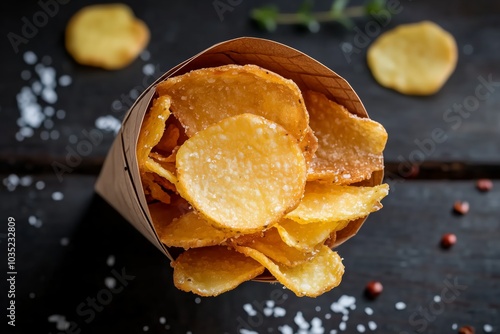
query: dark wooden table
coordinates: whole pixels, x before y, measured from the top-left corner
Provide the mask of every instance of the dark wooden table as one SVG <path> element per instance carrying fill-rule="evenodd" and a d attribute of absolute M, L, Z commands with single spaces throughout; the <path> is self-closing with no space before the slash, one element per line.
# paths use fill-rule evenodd
<path fill-rule="evenodd" d="M 375 323 L 379 333 L 456 333 L 462 325 L 473 325 L 477 332 L 500 332 L 500 31 L 500 2 L 484 0 L 444 2 L 424 0 L 399 2 L 402 9 L 381 31 L 405 23 L 432 19 L 456 36 L 459 54 L 458 67 L 441 91 L 430 97 L 409 97 L 383 88 L 374 81 L 365 63 L 366 47 L 355 38 L 373 18 L 355 20 L 356 29 L 346 29 L 336 24 L 325 24 L 316 35 L 291 27 L 279 27 L 275 33 L 260 32 L 247 18 L 251 9 L 268 1 L 220 1 L 231 7 L 219 17 L 212 1 L 155 2 L 151 1 L 126 1 L 151 28 L 151 41 L 145 54 L 126 69 L 110 72 L 77 65 L 63 47 L 64 28 L 68 20 L 84 3 L 52 0 L 26 3 L 2 3 L 1 17 L 2 40 L 0 93 L 0 205 L 3 223 L 0 232 L 2 333 L 295 333 L 308 324 L 310 333 L 335 333 L 345 325 L 345 333 L 370 332 Z M 371 117 L 382 123 L 390 134 L 386 152 L 386 175 L 392 189 L 381 212 L 372 215 L 357 236 L 339 248 L 347 270 L 340 287 L 315 299 L 296 297 L 279 285 L 249 282 L 217 298 L 201 298 L 174 289 L 169 261 L 93 191 L 93 185 L 115 134 L 113 130 L 139 92 L 166 70 L 216 42 L 240 36 L 257 36 L 277 40 L 311 55 L 346 78 L 361 97 Z M 59 98 L 52 105 L 35 96 L 47 119 L 38 129 L 23 124 L 18 101 L 24 86 L 32 87 L 37 78 L 36 63 L 53 69 L 56 80 L 64 77 L 54 90 Z M 9 217 L 15 219 L 16 238 L 15 279 L 15 327 L 7 325 L 10 289 L 7 244 Z M 54 162 L 64 163 L 87 133 L 97 129 L 103 138 L 61 175 L 53 171 Z M 366 282 L 379 279 L 385 290 L 375 301 L 362 296 Z M 443 233 L 456 233 L 459 242 L 447 251 L 438 246 Z M 475 179 L 482 177 L 494 179 L 493 191 L 482 193 L 475 188 Z M 470 212 L 463 216 L 453 215 L 452 206 L 457 199 L 470 202 Z M 355 304 L 343 314 L 332 311 L 338 300 Z M 432 131 L 438 128 L 447 133 L 445 142 L 432 141 Z M 345 54 L 340 47 L 345 42 L 359 49 L 359 53 Z M 51 15 L 43 19 L 41 3 L 52 3 Z M 9 39 L 14 33 L 23 38 L 16 52 Z M 282 10 L 296 10 L 298 5 L 279 0 Z M 30 32 L 22 26 L 36 18 L 39 26 Z M 462 116 L 452 110 L 461 104 L 469 109 Z M 316 9 L 328 9 L 329 1 L 317 1 Z M 37 56 L 36 62 L 29 65 L 31 52 Z M 480 100 L 477 91 L 490 93 Z M 70 77 L 70 85 L 62 85 Z"/>

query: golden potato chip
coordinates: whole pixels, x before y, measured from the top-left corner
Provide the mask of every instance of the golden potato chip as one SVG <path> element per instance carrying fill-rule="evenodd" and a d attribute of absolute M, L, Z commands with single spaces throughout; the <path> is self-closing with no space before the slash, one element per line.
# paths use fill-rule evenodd
<path fill-rule="evenodd" d="M 391 88 L 403 94 L 418 95 L 429 95 L 438 91 L 448 79 L 455 69 L 457 62 L 457 45 L 452 35 L 433 22 L 423 20 L 423 22 L 401 25 L 379 36 L 367 51 L 367 60 L 369 67 L 378 83 L 385 87 Z"/>
<path fill-rule="evenodd" d="M 344 271 L 344 267 L 341 259 L 339 255 L 328 247 L 323 245 L 312 259 L 294 267 L 290 267 L 273 261 L 257 250 L 249 247 L 236 246 L 236 250 L 254 259 L 260 263 L 281 283 L 300 297 L 302 296 L 315 297 L 334 288 L 340 284 Z"/>
<path fill-rule="evenodd" d="M 167 204 L 170 203 L 170 196 L 159 184 L 155 179 L 155 174 L 146 172 L 141 174 L 141 178 L 145 194 L 150 196 L 155 199 Z"/>
<path fill-rule="evenodd" d="M 177 178 L 172 170 L 175 170 L 175 165 L 172 163 L 165 163 L 161 164 L 157 162 L 150 158 L 148 158 L 145 163 L 144 166 L 145 169 L 151 172 L 153 172 L 160 176 L 164 178 L 173 184 L 176 184 L 177 180 Z M 165 168 L 165 167 L 171 165 L 170 169 L 169 167 Z"/>
<path fill-rule="evenodd" d="M 313 159 L 318 148 L 318 140 L 316 136 L 315 137 L 314 132 L 309 126 L 306 131 L 305 135 L 301 142 L 299 144 L 303 152 L 308 168 L 313 160 Z"/>
<path fill-rule="evenodd" d="M 304 157 L 295 139 L 286 132 L 282 127 L 275 123 L 253 114 L 242 114 L 227 118 L 197 133 L 189 139 L 179 148 L 176 157 L 177 179 L 178 177 L 177 189 L 181 195 L 209 220 L 226 229 L 248 233 L 254 232 L 276 222 L 286 213 L 296 207 L 302 196 L 306 178 L 306 167 Z"/>
<path fill-rule="evenodd" d="M 190 249 L 181 254 L 172 264 L 174 271 L 174 284 L 179 289 L 188 292 L 192 292 L 202 296 L 216 296 L 226 291 L 233 289 L 243 282 L 254 278 L 259 275 L 264 271 L 264 267 L 259 263 L 253 259 L 224 246 L 210 246 L 212 247 L 194 248 Z"/>
<path fill-rule="evenodd" d="M 381 200 L 388 194 L 389 186 L 385 184 L 372 187 L 365 187 L 345 186 L 316 182 L 308 182 L 306 185 L 304 196 L 297 208 L 287 214 L 285 217 L 303 224 L 318 222 L 327 222 L 348 221 L 363 217 L 382 208 Z"/>
<path fill-rule="evenodd" d="M 213 124 L 218 122 L 225 118 L 245 113 L 250 113 L 259 115 L 282 126 L 300 142 L 304 136 L 308 125 L 308 116 L 300 90 L 295 83 L 272 72 L 254 65 L 225 65 L 225 66 L 195 70 L 183 75 L 170 78 L 158 84 L 157 91 L 160 95 L 168 95 L 172 97 L 172 111 L 176 117 L 180 121 L 189 137 Z"/>
<path fill-rule="evenodd" d="M 177 205 L 167 204 L 158 202 L 148 204 L 148 207 L 151 218 L 156 231 L 161 239 L 162 237 L 164 228 L 168 225 L 175 219 L 180 217 L 186 213 L 186 208 L 182 205 Z"/>
<path fill-rule="evenodd" d="M 288 245 L 282 240 L 278 231 L 274 228 L 270 228 L 264 232 L 262 236 L 253 237 L 247 240 L 243 235 L 241 239 L 238 238 L 234 239 L 234 243 L 238 245 L 250 247 L 257 250 L 278 263 L 287 265 L 288 266 L 295 266 L 311 259 L 314 255 L 313 251 L 315 251 L 314 247 L 307 251 L 303 251 Z"/>
<path fill-rule="evenodd" d="M 316 246 L 324 243 L 331 235 L 335 231 L 344 227 L 348 223 L 343 221 L 335 222 L 337 221 L 329 222 L 319 222 L 307 224 L 301 224 L 289 219 L 283 219 L 277 224 L 275 226 L 283 242 L 289 246 L 305 252 L 312 252 Z"/>
<path fill-rule="evenodd" d="M 159 142 L 165 130 L 165 123 L 170 115 L 169 107 L 170 109 L 171 99 L 167 96 L 161 96 L 154 100 L 149 112 L 145 116 L 139 134 L 137 146 L 137 158 L 140 169 L 143 169 L 146 162 L 149 158 L 151 151 Z"/>
<path fill-rule="evenodd" d="M 123 4 L 104 4 L 84 7 L 71 18 L 67 26 L 65 40 L 66 49 L 79 64 L 101 67 L 105 69 L 112 70 L 123 68 L 132 62 L 146 46 L 149 40 L 149 31 L 144 22 L 136 18 L 130 8 Z"/>
<path fill-rule="evenodd" d="M 220 230 L 212 226 L 211 223 L 193 211 L 192 211 L 174 219 L 170 223 L 163 225 L 158 232 L 160 239 L 164 244 L 170 247 L 181 247 L 185 249 L 208 246 L 219 245 L 229 238 L 233 237 L 237 234 Z"/>
<path fill-rule="evenodd" d="M 367 118 L 361 118 L 348 112 L 345 108 L 330 100 L 323 94 L 311 91 L 304 93 L 307 108 L 310 114 L 310 125 L 318 139 L 318 148 L 314 157 L 308 168 L 308 180 L 315 180 L 320 179 L 331 180 L 336 184 L 349 184 L 370 178 L 373 171 L 384 169 L 382 153 L 387 140 L 387 133 L 382 125 Z"/>
<path fill-rule="evenodd" d="M 167 128 L 165 130 L 162 137 L 158 143 L 155 147 L 155 149 L 161 151 L 171 153 L 177 145 L 178 141 L 180 137 L 180 129 L 173 124 L 169 124 Z"/>

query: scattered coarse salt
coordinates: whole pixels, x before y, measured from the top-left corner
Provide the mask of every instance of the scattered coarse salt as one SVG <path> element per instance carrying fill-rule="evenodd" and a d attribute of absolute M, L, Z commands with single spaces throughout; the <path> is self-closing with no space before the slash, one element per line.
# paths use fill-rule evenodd
<path fill-rule="evenodd" d="M 159 320 L 160 324 L 165 324 L 166 322 L 166 318 L 164 317 L 160 317 Z"/>
<path fill-rule="evenodd" d="M 153 64 L 145 64 L 142 69 L 143 74 L 147 76 L 152 76 L 154 74 L 155 70 L 155 68 Z"/>
<path fill-rule="evenodd" d="M 116 286 L 116 279 L 113 277 L 106 277 L 104 281 L 105 282 L 105 286 L 110 289 L 114 289 Z"/>
<path fill-rule="evenodd" d="M 364 310 L 367 315 L 372 315 L 374 313 L 373 309 L 369 307 L 365 307 L 365 308 Z"/>
<path fill-rule="evenodd" d="M 348 314 L 344 314 L 342 317 L 342 321 L 346 322 L 347 320 L 348 322 L 349 316 Z"/>
<path fill-rule="evenodd" d="M 243 309 L 246 311 L 249 316 L 255 316 L 257 313 L 253 308 L 251 304 L 247 303 L 243 305 Z"/>
<path fill-rule="evenodd" d="M 31 292 L 30 294 L 29 292 L 29 297 L 30 299 L 34 299 L 36 295 L 34 294 L 36 293 Z"/>
<path fill-rule="evenodd" d="M 37 181 L 35 184 L 36 189 L 39 190 L 43 190 L 45 187 L 45 182 L 43 181 Z"/>
<path fill-rule="evenodd" d="M 345 322 L 341 322 L 339 325 L 339 330 L 344 331 L 345 331 L 346 327 L 346 323 Z"/>
<path fill-rule="evenodd" d="M 320 306 L 316 306 L 315 309 L 316 312 L 320 312 L 321 311 L 321 307 Z"/>
<path fill-rule="evenodd" d="M 375 331 L 377 328 L 377 324 L 373 321 L 369 321 L 368 324 L 368 328 L 373 331 Z"/>
<path fill-rule="evenodd" d="M 58 110 L 56 113 L 56 118 L 61 119 L 61 120 L 65 118 L 66 114 L 67 113 L 63 110 Z"/>
<path fill-rule="evenodd" d="M 201 299 L 202 298 L 196 297 L 194 301 L 195 301 L 196 304 L 200 304 L 201 303 Z"/>
<path fill-rule="evenodd" d="M 102 116 L 96 119 L 95 124 L 96 128 L 105 131 L 111 131 L 117 134 L 121 127 L 121 123 L 118 119 L 111 115 L 106 115 L 108 116 Z"/>
<path fill-rule="evenodd" d="M 286 314 L 286 310 L 284 308 L 280 307 L 275 307 L 274 310 L 274 317 L 284 317 Z"/>
<path fill-rule="evenodd" d="M 297 326 L 301 329 L 309 329 L 310 326 L 303 316 L 302 312 L 299 311 L 294 318 L 294 321 Z"/>
<path fill-rule="evenodd" d="M 326 313 L 324 317 L 325 317 L 326 321 L 327 320 L 331 319 L 331 314 L 330 313 Z"/>
<path fill-rule="evenodd" d="M 72 82 L 72 78 L 68 75 L 62 75 L 59 79 L 58 81 L 60 86 L 64 87 L 69 86 Z"/>
<path fill-rule="evenodd" d="M 441 302 L 441 297 L 439 295 L 435 295 L 433 298 L 434 302 L 437 303 Z"/>
<path fill-rule="evenodd" d="M 22 186 L 27 187 L 31 185 L 33 180 L 33 178 L 32 177 L 28 175 L 29 176 L 24 176 L 20 178 L 19 183 Z"/>
<path fill-rule="evenodd" d="M 30 225 L 35 227 L 38 228 L 42 226 L 42 221 L 38 218 L 32 215 L 28 217 L 28 222 Z"/>
<path fill-rule="evenodd" d="M 358 332 L 363 333 L 365 332 L 365 326 L 361 324 L 358 324 L 357 327 L 356 326 Z"/>
<path fill-rule="evenodd" d="M 143 331 L 145 332 L 149 331 L 149 327 L 147 326 L 143 326 Z"/>
<path fill-rule="evenodd" d="M 65 237 L 63 237 L 62 239 L 61 237 L 60 243 L 62 246 L 66 246 L 69 245 L 69 238 Z"/>
<path fill-rule="evenodd" d="M 146 61 L 148 61 L 150 58 L 150 52 L 147 50 L 145 50 L 141 52 L 139 56 L 141 60 Z"/>
<path fill-rule="evenodd" d="M 285 325 L 278 327 L 278 331 L 279 330 L 281 334 L 293 334 L 293 328 L 288 325 Z"/>
<path fill-rule="evenodd" d="M 115 256 L 113 255 L 109 255 L 106 261 L 106 264 L 111 267 L 115 264 Z"/>
<path fill-rule="evenodd" d="M 63 193 L 58 191 L 53 193 L 52 194 L 52 199 L 55 201 L 61 201 L 64 197 Z"/>
<path fill-rule="evenodd" d="M 257 332 L 246 329 L 240 329 L 240 334 L 260 334 Z"/>
<path fill-rule="evenodd" d="M 404 310 L 406 308 L 406 304 L 403 302 L 398 302 L 395 304 L 395 308 L 398 310 Z"/>
<path fill-rule="evenodd" d="M 486 323 L 483 327 L 484 332 L 489 333 L 493 331 L 493 327 L 491 325 L 487 324 Z"/>
<path fill-rule="evenodd" d="M 451 327 L 453 329 L 451 330 L 456 330 L 458 328 L 458 324 L 454 323 L 453 323 Z"/>
<path fill-rule="evenodd" d="M 273 314 L 273 310 L 274 309 L 270 308 L 267 307 L 263 309 L 263 312 L 266 317 L 268 317 L 272 315 Z"/>
<path fill-rule="evenodd" d="M 30 65 L 32 65 L 36 63 L 37 61 L 37 57 L 35 53 L 31 51 L 27 51 L 23 54 L 23 58 L 26 63 Z"/>
<path fill-rule="evenodd" d="M 58 330 L 65 331 L 70 328 L 70 322 L 66 321 L 66 320 L 65 316 L 56 314 L 49 316 L 48 319 L 49 322 L 56 323 L 56 327 Z"/>

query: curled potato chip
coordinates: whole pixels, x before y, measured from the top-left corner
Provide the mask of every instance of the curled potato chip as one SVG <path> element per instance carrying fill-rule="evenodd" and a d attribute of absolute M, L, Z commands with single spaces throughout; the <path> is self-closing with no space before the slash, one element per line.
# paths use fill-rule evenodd
<path fill-rule="evenodd" d="M 191 211 L 177 218 L 173 219 L 170 223 L 163 226 L 158 232 L 161 241 L 166 245 L 170 247 L 181 247 L 185 249 L 200 247 L 219 245 L 229 238 L 233 237 L 237 234 L 221 230 L 218 229 L 212 226 L 211 223 L 193 211 Z"/>
<path fill-rule="evenodd" d="M 132 62 L 146 46 L 149 40 L 149 30 L 143 21 L 137 19 L 131 9 L 123 4 L 101 4 L 88 6 L 81 9 L 70 19 L 66 31 L 65 45 L 67 50 L 77 62 L 81 64 L 99 67 L 110 70 L 120 69 Z"/>
<path fill-rule="evenodd" d="M 250 113 L 259 115 L 282 126 L 300 142 L 304 136 L 307 128 L 309 119 L 300 90 L 295 83 L 272 72 L 254 65 L 227 65 L 218 67 L 195 70 L 183 75 L 170 78 L 158 84 L 157 91 L 160 95 L 168 95 L 172 97 L 172 110 L 176 118 L 180 121 L 189 137 L 213 124 L 218 122 L 225 118 L 245 113 Z"/>
<path fill-rule="evenodd" d="M 310 259 L 314 256 L 314 247 L 308 251 L 303 251 L 288 245 L 282 240 L 279 233 L 275 228 L 267 229 L 261 236 L 255 236 L 251 238 L 244 238 L 247 236 L 244 236 L 240 239 L 237 238 L 233 241 L 238 245 L 247 246 L 257 250 L 273 260 L 279 263 L 289 266 L 295 266 L 304 262 Z"/>
<path fill-rule="evenodd" d="M 176 156 L 176 163 L 178 183 L 177 190 L 187 200 L 203 215 L 222 228 L 247 233 L 258 231 L 276 222 L 287 212 L 296 207 L 303 193 L 306 177 L 305 159 L 295 139 L 289 135 L 282 127 L 260 116 L 249 114 L 243 114 L 227 118 L 199 132 L 184 143 L 179 149 Z"/>
<path fill-rule="evenodd" d="M 158 202 L 148 204 L 148 207 L 151 218 L 156 231 L 161 239 L 163 229 L 173 221 L 173 220 L 178 218 L 185 214 L 186 210 L 183 205 L 179 205 L 167 204 Z"/>
<path fill-rule="evenodd" d="M 370 178 L 373 171 L 384 169 L 382 153 L 387 140 L 387 133 L 382 125 L 367 118 L 361 118 L 350 113 L 343 107 L 328 99 L 325 95 L 310 90 L 304 94 L 307 108 L 310 114 L 310 125 L 318 139 L 318 148 L 314 157 L 308 168 L 308 180 L 315 180 L 319 179 L 332 180 L 337 184 L 350 184 Z"/>
<path fill-rule="evenodd" d="M 381 200 L 388 194 L 389 186 L 386 184 L 370 187 L 345 186 L 316 182 L 308 182 L 306 185 L 304 196 L 297 208 L 287 214 L 285 217 L 303 224 L 318 222 L 325 222 L 348 221 L 363 217 L 382 208 Z"/>
<path fill-rule="evenodd" d="M 165 123 L 170 115 L 169 107 L 170 109 L 171 99 L 167 96 L 161 96 L 154 100 L 149 112 L 145 115 L 139 135 L 137 146 L 137 158 L 140 169 L 143 169 L 146 162 L 149 158 L 151 151 L 159 142 L 162 137 L 165 130 Z"/>
<path fill-rule="evenodd" d="M 164 178 L 173 184 L 176 184 L 177 180 L 177 178 L 174 174 L 175 169 L 175 165 L 172 163 L 165 163 L 161 164 L 157 162 L 150 158 L 148 158 L 144 164 L 144 168 L 149 171 L 155 173 L 160 176 Z"/>
<path fill-rule="evenodd" d="M 258 262 L 247 256 L 225 246 L 210 246 L 212 247 L 193 248 L 186 251 L 179 256 L 172 264 L 174 271 L 174 284 L 179 289 L 188 292 L 192 292 L 202 296 L 216 296 L 226 291 L 233 289 L 243 282 L 252 279 L 259 275 L 264 271 L 264 267 Z"/>
<path fill-rule="evenodd" d="M 332 236 L 332 232 L 345 227 L 346 223 L 342 221 L 338 222 L 337 221 L 329 222 L 321 222 L 306 224 L 300 224 L 290 219 L 284 219 L 275 225 L 276 229 L 284 243 L 291 247 L 295 248 L 302 251 L 309 252 L 313 251 L 319 244 L 323 244 L 326 240 Z"/>
<path fill-rule="evenodd" d="M 457 63 L 458 54 L 456 42 L 452 35 L 433 22 L 423 20 L 423 22 L 401 25 L 379 36 L 370 47 L 367 52 L 367 62 L 369 67 L 378 83 L 385 87 L 391 88 L 404 94 L 417 95 L 429 95 L 438 91 L 444 84 L 453 72 Z"/>
<path fill-rule="evenodd" d="M 261 252 L 250 247 L 235 246 L 236 250 L 254 259 L 263 265 L 279 282 L 299 296 L 315 297 L 323 293 L 332 289 L 340 284 L 344 271 L 344 267 L 341 259 L 339 255 L 328 247 L 323 245 L 312 259 L 296 266 L 290 267 L 283 264 L 276 263 Z"/>
<path fill-rule="evenodd" d="M 169 194 L 164 190 L 160 184 L 156 179 L 156 174 L 145 172 L 147 173 L 142 173 L 141 178 L 145 194 L 151 196 L 151 198 L 155 199 L 167 204 L 170 203 L 171 198 Z"/>

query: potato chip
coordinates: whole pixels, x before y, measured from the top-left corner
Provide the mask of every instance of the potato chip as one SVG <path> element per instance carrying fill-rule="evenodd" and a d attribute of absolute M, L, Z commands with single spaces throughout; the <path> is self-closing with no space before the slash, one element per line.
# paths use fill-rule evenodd
<path fill-rule="evenodd" d="M 369 67 L 378 83 L 385 87 L 391 88 L 403 94 L 418 95 L 428 95 L 436 93 L 444 84 L 453 72 L 457 63 L 457 47 L 456 42 L 452 35 L 433 22 L 423 20 L 423 22 L 401 25 L 379 36 L 369 48 L 367 52 L 367 60 Z"/>
<path fill-rule="evenodd" d="M 151 173 L 142 173 L 142 181 L 143 187 L 145 194 L 150 196 L 155 199 L 167 204 L 170 203 L 170 195 L 164 190 L 160 184 L 156 181 L 155 174 Z"/>
<path fill-rule="evenodd" d="M 282 240 L 278 231 L 274 228 L 270 228 L 264 232 L 262 236 L 253 237 L 248 239 L 246 239 L 244 235 L 241 239 L 238 238 L 234 239 L 234 243 L 238 245 L 250 247 L 257 250 L 278 263 L 287 265 L 288 266 L 295 266 L 311 259 L 314 255 L 314 247 L 307 251 L 303 251 L 288 245 Z"/>
<path fill-rule="evenodd" d="M 300 142 L 304 136 L 308 125 L 308 116 L 300 90 L 295 83 L 272 72 L 254 65 L 225 65 L 225 66 L 195 70 L 183 75 L 170 78 L 158 84 L 157 91 L 160 95 L 168 95 L 172 97 L 172 111 L 176 117 L 180 121 L 189 137 L 202 130 L 226 118 L 244 113 L 250 113 L 261 116 L 282 126 Z"/>
<path fill-rule="evenodd" d="M 309 91 L 304 94 L 307 108 L 310 114 L 310 125 L 318 139 L 318 148 L 314 158 L 308 167 L 308 180 L 314 180 L 318 179 L 331 180 L 336 184 L 349 184 L 370 178 L 373 171 L 384 169 L 382 153 L 387 140 L 387 133 L 382 125 L 367 118 L 361 118 L 350 113 L 343 107 L 328 99 L 324 94 Z"/>
<path fill-rule="evenodd" d="M 258 231 L 276 222 L 286 213 L 296 207 L 302 196 L 306 178 L 305 159 L 295 139 L 280 126 L 260 116 L 249 114 L 243 114 L 227 118 L 197 133 L 183 144 L 179 149 L 176 156 L 176 163 L 178 183 L 176 190 L 204 216 L 222 228 L 248 233 Z"/>
<path fill-rule="evenodd" d="M 329 222 L 319 222 L 307 224 L 301 224 L 289 219 L 283 219 L 277 224 L 275 226 L 283 242 L 289 246 L 305 252 L 312 252 L 316 246 L 323 243 L 333 234 L 331 233 L 338 229 L 342 229 L 347 223 L 342 221 L 336 222 L 337 221 Z"/>
<path fill-rule="evenodd" d="M 162 226 L 162 227 L 158 232 L 160 239 L 164 244 L 170 247 L 181 247 L 185 249 L 208 246 L 212 246 L 221 244 L 229 238 L 233 237 L 237 234 L 220 230 L 212 226 L 211 223 L 193 211 L 191 211 L 173 220 L 169 223 Z"/>
<path fill-rule="evenodd" d="M 340 284 L 344 271 L 344 267 L 341 259 L 339 255 L 328 247 L 323 245 L 312 259 L 294 267 L 290 267 L 273 261 L 257 250 L 249 247 L 235 246 L 236 250 L 254 259 L 260 263 L 281 283 L 300 297 L 302 296 L 315 297 L 323 293 L 332 289 Z"/>
<path fill-rule="evenodd" d="M 264 270 L 263 266 L 253 259 L 224 246 L 210 246 L 212 247 L 194 248 L 190 249 L 181 254 L 172 264 L 174 271 L 174 284 L 179 289 L 188 292 L 192 292 L 202 296 L 216 296 L 226 291 L 233 289 L 243 282 L 252 279 L 261 274 Z"/>
<path fill-rule="evenodd" d="M 177 146 L 179 138 L 180 138 L 180 129 L 173 124 L 169 124 L 167 128 L 165 130 L 162 137 L 158 143 L 155 147 L 155 150 L 171 153 L 176 146 Z"/>
<path fill-rule="evenodd" d="M 148 204 L 148 207 L 151 218 L 156 231 L 161 239 L 163 234 L 162 230 L 174 220 L 182 216 L 186 213 L 186 208 L 182 205 L 177 205 L 167 204 L 158 202 Z"/>
<path fill-rule="evenodd" d="M 144 168 L 144 165 L 148 159 L 151 151 L 159 142 L 165 130 L 165 123 L 170 115 L 169 107 L 170 109 L 171 99 L 167 96 L 161 96 L 154 100 L 149 112 L 144 117 L 144 118 L 139 135 L 137 146 L 137 158 L 140 169 Z"/>
<path fill-rule="evenodd" d="M 308 182 L 306 185 L 304 196 L 297 208 L 286 215 L 285 217 L 303 224 L 318 222 L 325 222 L 348 221 L 363 217 L 382 208 L 381 200 L 388 194 L 389 186 L 385 184 L 372 187 L 365 187 L 345 186 L 316 182 Z"/>
<path fill-rule="evenodd" d="M 71 18 L 66 29 L 65 45 L 69 54 L 80 64 L 101 67 L 105 69 L 112 70 L 123 68 L 132 62 L 146 46 L 149 40 L 149 30 L 143 21 L 136 19 L 131 9 L 123 4 L 104 4 L 84 7 Z"/>
<path fill-rule="evenodd" d="M 316 136 L 315 137 L 314 132 L 309 126 L 306 131 L 305 135 L 301 142 L 299 144 L 303 152 L 308 168 L 313 160 L 313 159 L 318 148 L 318 140 Z"/>
<path fill-rule="evenodd" d="M 175 165 L 172 163 L 165 163 L 161 164 L 157 162 L 150 158 L 148 158 L 145 163 L 144 166 L 145 169 L 151 172 L 153 172 L 160 176 L 164 178 L 173 184 L 176 184 L 177 180 L 177 178 L 174 174 L 175 169 Z"/>

